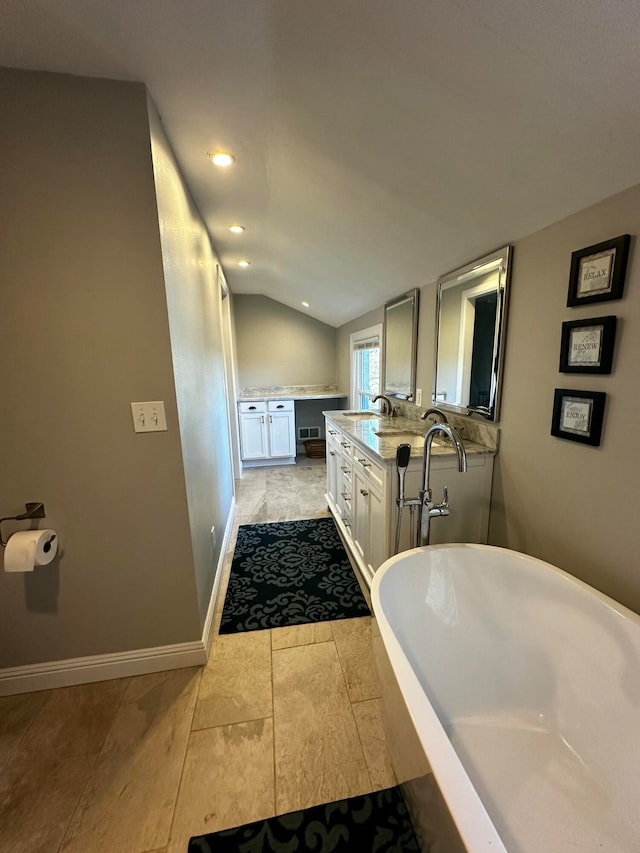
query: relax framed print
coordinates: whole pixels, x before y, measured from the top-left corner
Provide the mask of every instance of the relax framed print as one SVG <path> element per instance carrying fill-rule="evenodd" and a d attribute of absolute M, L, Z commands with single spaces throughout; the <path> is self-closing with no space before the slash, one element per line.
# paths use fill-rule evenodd
<path fill-rule="evenodd" d="M 630 243 L 630 235 L 626 234 L 572 253 L 567 306 L 571 307 L 622 298 Z"/>

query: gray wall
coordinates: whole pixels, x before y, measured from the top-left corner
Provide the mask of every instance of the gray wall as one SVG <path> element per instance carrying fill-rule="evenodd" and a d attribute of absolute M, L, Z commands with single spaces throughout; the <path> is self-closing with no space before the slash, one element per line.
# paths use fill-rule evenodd
<path fill-rule="evenodd" d="M 150 147 L 145 89 L 142 85 L 0 69 L 0 101 L 4 107 L 0 140 L 0 362 L 2 369 L 0 468 L 0 515 L 20 513 L 26 501 L 44 500 L 48 525 L 59 531 L 62 552 L 53 564 L 26 575 L 0 573 L 0 663 L 1 667 L 191 641 L 201 636 L 196 593 Z M 130 401 L 165 400 L 168 432 L 144 435 L 133 433 Z"/>
<path fill-rule="evenodd" d="M 625 233 L 640 233 L 640 186 L 636 186 L 515 243 L 501 416 L 501 448 L 496 458 L 489 542 L 537 556 L 559 566 L 640 613 L 640 575 L 637 564 L 640 551 L 640 505 L 636 437 L 640 414 L 640 396 L 637 392 L 640 357 L 640 262 L 637 241 L 633 239 L 624 299 L 581 308 L 566 308 L 571 252 Z M 560 374 L 558 368 L 562 321 L 609 315 L 619 317 L 613 375 L 600 377 Z M 554 388 L 562 387 L 608 392 L 602 444 L 596 449 L 550 436 Z M 417 383 L 423 390 L 423 407 L 429 405 L 435 365 L 436 285 L 430 282 L 421 288 Z M 381 308 L 338 328 L 338 373 L 341 382 L 349 382 L 349 332 L 371 325 L 383 314 Z"/>
<path fill-rule="evenodd" d="M 200 615 L 204 623 L 233 494 L 233 484 L 229 428 L 227 417 L 221 318 L 221 292 L 216 276 L 217 258 L 213 252 L 208 234 L 181 174 L 156 110 L 149 99 L 150 129 L 170 330 L 184 470 Z M 211 533 L 212 524 L 217 532 L 214 548 Z"/>
<path fill-rule="evenodd" d="M 640 396 L 638 392 L 638 366 L 640 362 L 640 262 L 637 239 L 633 238 L 624 299 L 575 308 L 566 307 L 571 252 L 625 233 L 640 234 L 640 186 L 635 187 L 516 243 L 505 367 L 501 449 L 496 461 L 490 537 L 493 543 L 521 550 L 557 564 L 640 613 L 640 573 L 637 568 L 640 551 L 640 510 L 637 429 L 640 418 Z M 558 372 L 562 322 L 612 314 L 619 318 L 612 376 L 565 375 Z M 550 436 L 554 389 L 563 387 L 607 392 L 602 445 L 596 449 Z"/>
<path fill-rule="evenodd" d="M 336 383 L 336 330 L 320 321 L 264 296 L 235 294 L 234 305 L 238 378 L 239 389 L 250 386 L 332 384 Z"/>
<path fill-rule="evenodd" d="M 337 381 L 340 390 L 350 395 L 350 334 L 378 324 L 382 324 L 384 320 L 384 307 L 382 306 L 350 322 L 339 327 L 336 332 Z"/>

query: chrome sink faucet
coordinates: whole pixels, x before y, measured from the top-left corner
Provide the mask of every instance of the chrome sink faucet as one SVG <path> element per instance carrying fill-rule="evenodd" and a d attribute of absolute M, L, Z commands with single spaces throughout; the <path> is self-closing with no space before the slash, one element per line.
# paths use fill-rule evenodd
<path fill-rule="evenodd" d="M 372 400 L 372 404 L 379 400 L 383 400 L 383 407 L 382 414 L 387 415 L 393 417 L 397 417 L 398 413 L 398 409 L 391 401 L 388 396 L 378 394 Z"/>
<path fill-rule="evenodd" d="M 431 415 L 435 416 L 440 419 L 438 420 L 442 423 L 448 424 L 448 419 L 445 413 L 440 409 L 436 407 L 430 407 L 421 415 L 421 419 L 426 420 Z"/>
<path fill-rule="evenodd" d="M 430 533 L 430 522 L 432 517 L 446 517 L 449 513 L 448 488 L 444 487 L 443 499 L 439 504 L 433 501 L 430 483 L 431 449 L 434 437 L 437 432 L 443 432 L 453 443 L 456 452 L 459 472 L 464 473 L 467 469 L 467 458 L 465 449 L 459 434 L 455 429 L 446 423 L 436 423 L 431 425 L 425 434 L 423 456 L 423 488 L 419 493 L 420 500 L 419 515 L 419 546 L 429 545 Z"/>

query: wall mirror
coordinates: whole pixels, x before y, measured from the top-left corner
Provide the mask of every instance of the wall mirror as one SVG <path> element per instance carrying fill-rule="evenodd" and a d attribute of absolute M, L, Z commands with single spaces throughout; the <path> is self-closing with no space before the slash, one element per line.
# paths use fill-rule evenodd
<path fill-rule="evenodd" d="M 415 289 L 384 305 L 384 331 L 385 347 L 384 370 L 384 395 L 410 401 L 415 400 L 418 316 L 418 307 L 419 291 Z"/>
<path fill-rule="evenodd" d="M 498 414 L 505 335 L 506 311 L 512 246 L 507 246 L 438 279 L 437 338 L 436 370 L 433 402 L 436 406 L 461 413 L 478 413 L 490 420 L 497 420 Z"/>

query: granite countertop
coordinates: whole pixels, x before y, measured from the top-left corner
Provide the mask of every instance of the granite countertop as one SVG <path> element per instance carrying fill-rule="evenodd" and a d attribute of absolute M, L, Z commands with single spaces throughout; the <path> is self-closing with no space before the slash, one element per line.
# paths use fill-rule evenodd
<path fill-rule="evenodd" d="M 384 462 L 390 463 L 395 461 L 397 448 L 400 443 L 409 443 L 411 447 L 411 458 L 421 458 L 423 454 L 424 436 L 428 428 L 423 422 L 404 417 L 377 416 L 364 418 L 350 417 L 342 411 L 327 411 L 322 413 L 335 425 L 366 449 L 372 452 Z M 443 456 L 455 456 L 454 446 L 443 434 L 442 438 L 435 436 L 432 445 L 432 453 L 434 457 Z M 495 454 L 495 450 L 466 439 L 461 435 L 467 454 Z M 387 435 L 379 436 L 375 434 L 381 431 L 390 431 Z"/>
<path fill-rule="evenodd" d="M 321 385 L 287 385 L 255 386 L 243 387 L 237 398 L 238 402 L 252 402 L 282 400 L 307 400 L 340 399 L 347 398 L 348 394 L 338 391 L 336 385 Z"/>
<path fill-rule="evenodd" d="M 282 400 L 296 400 L 300 401 L 307 400 L 340 399 L 349 397 L 346 393 L 334 392 L 325 392 L 321 393 L 307 392 L 308 393 L 299 392 L 297 393 L 286 393 L 270 394 L 248 395 L 242 394 L 237 397 L 238 402 L 252 402 Z"/>

